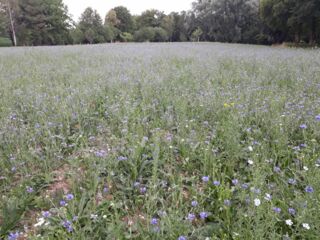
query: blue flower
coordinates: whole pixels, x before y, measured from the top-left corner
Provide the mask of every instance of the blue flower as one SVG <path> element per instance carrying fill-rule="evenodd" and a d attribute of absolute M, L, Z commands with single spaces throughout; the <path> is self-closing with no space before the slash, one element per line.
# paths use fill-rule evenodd
<path fill-rule="evenodd" d="M 15 233 L 10 233 L 8 237 L 8 240 L 17 240 L 19 237 L 19 233 L 17 232 Z"/>
<path fill-rule="evenodd" d="M 28 193 L 33 193 L 34 191 L 34 189 L 32 187 L 28 186 L 27 185 L 26 190 Z"/>
<path fill-rule="evenodd" d="M 51 213 L 48 211 L 44 211 L 43 213 L 42 211 L 42 216 L 45 218 L 47 218 L 51 216 Z"/>
<path fill-rule="evenodd" d="M 313 193 L 314 191 L 314 190 L 312 186 L 308 186 L 305 188 L 305 192 L 309 193 Z"/>
<path fill-rule="evenodd" d="M 231 206 L 231 201 L 227 199 L 225 201 L 224 199 L 224 204 L 227 206 Z"/>
<path fill-rule="evenodd" d="M 297 214 L 296 213 L 295 209 L 291 208 L 288 209 L 289 214 L 293 215 Z"/>
<path fill-rule="evenodd" d="M 248 184 L 244 183 L 244 185 L 243 183 L 241 187 L 244 189 L 246 189 L 250 186 Z"/>
<path fill-rule="evenodd" d="M 232 182 L 233 185 L 237 185 L 239 183 L 238 179 L 233 179 Z"/>
<path fill-rule="evenodd" d="M 296 184 L 296 180 L 291 178 L 289 178 L 288 181 L 289 184 L 294 185 Z"/>
<path fill-rule="evenodd" d="M 74 195 L 72 194 L 67 194 L 66 196 L 66 200 L 69 201 L 70 201 L 74 199 Z"/>
<path fill-rule="evenodd" d="M 320 121 L 320 114 L 315 117 L 316 121 Z"/>
<path fill-rule="evenodd" d="M 145 187 L 141 187 L 140 189 L 140 193 L 143 194 L 145 194 L 147 190 L 147 188 Z"/>
<path fill-rule="evenodd" d="M 69 220 L 65 220 L 65 222 L 64 220 L 62 224 L 63 226 L 68 232 L 72 232 L 73 230 L 72 224 Z"/>
<path fill-rule="evenodd" d="M 198 202 L 194 200 L 194 201 L 191 202 L 191 205 L 194 207 L 198 206 Z"/>
<path fill-rule="evenodd" d="M 61 200 L 60 202 L 60 206 L 66 206 L 66 201 L 65 200 Z"/>
<path fill-rule="evenodd" d="M 107 154 L 108 153 L 104 150 L 99 150 L 95 152 L 95 156 L 101 158 L 105 157 Z"/>
<path fill-rule="evenodd" d="M 307 125 L 305 124 L 301 124 L 300 127 L 302 129 L 306 129 L 307 127 Z"/>
<path fill-rule="evenodd" d="M 277 207 L 274 207 L 272 208 L 274 212 L 279 213 L 281 212 L 281 208 Z"/>
<path fill-rule="evenodd" d="M 203 219 L 203 220 L 207 218 L 208 217 L 208 213 L 206 212 L 200 212 L 200 214 L 199 214 L 201 219 Z"/>
<path fill-rule="evenodd" d="M 219 186 L 220 185 L 220 181 L 213 181 L 213 183 L 215 186 Z"/>
<path fill-rule="evenodd" d="M 129 158 L 123 156 L 119 156 L 118 159 L 118 161 L 125 161 Z"/>
<path fill-rule="evenodd" d="M 275 171 L 273 172 L 279 173 L 281 171 L 280 167 L 276 166 L 275 166 L 273 170 Z"/>
<path fill-rule="evenodd" d="M 152 226 L 153 225 L 157 225 L 159 221 L 158 220 L 157 218 L 152 218 L 150 222 Z"/>
<path fill-rule="evenodd" d="M 189 213 L 187 217 L 188 220 L 192 222 L 196 217 L 195 214 L 191 213 Z"/>
<path fill-rule="evenodd" d="M 179 235 L 178 240 L 186 240 L 188 239 L 184 236 L 180 236 Z"/>
<path fill-rule="evenodd" d="M 209 180 L 209 176 L 203 176 L 202 179 L 203 182 L 207 183 Z"/>

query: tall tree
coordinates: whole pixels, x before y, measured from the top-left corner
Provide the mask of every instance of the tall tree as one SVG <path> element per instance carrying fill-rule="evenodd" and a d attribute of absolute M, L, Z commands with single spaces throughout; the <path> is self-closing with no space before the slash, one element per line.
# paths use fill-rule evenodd
<path fill-rule="evenodd" d="M 67 44 L 70 40 L 69 36 L 70 18 L 68 15 L 67 7 L 63 4 L 62 0 L 19 0 L 19 10 L 20 8 L 19 16 L 17 16 L 18 27 L 19 31 L 17 35 L 21 45 L 48 45 Z"/>
<path fill-rule="evenodd" d="M 133 31 L 133 21 L 132 16 L 130 12 L 127 8 L 122 6 L 118 6 L 118 7 L 113 8 L 113 10 L 116 14 L 116 16 L 118 20 L 114 26 L 122 32 L 127 32 L 132 33 Z"/>
<path fill-rule="evenodd" d="M 286 40 L 290 40 L 288 22 L 288 20 L 290 16 L 290 9 L 291 9 L 294 2 L 294 0 L 262 0 L 260 4 L 260 14 L 263 21 L 270 30 L 273 37 L 273 41 L 276 42 L 282 42 Z"/>
<path fill-rule="evenodd" d="M 160 25 L 162 29 L 163 28 L 167 33 L 169 42 L 170 41 L 172 41 L 172 38 L 174 30 L 174 19 L 172 15 L 166 15 L 168 16 L 164 16 L 162 20 Z"/>
<path fill-rule="evenodd" d="M 258 1 L 254 0 L 199 0 L 193 4 L 193 9 L 197 17 L 198 24 L 204 32 L 206 40 L 209 40 L 227 42 L 246 42 L 251 39 L 255 39 L 255 36 L 259 33 L 258 24 L 259 20 L 258 11 Z"/>
<path fill-rule="evenodd" d="M 9 34 L 10 39 L 12 40 L 12 44 L 15 46 L 17 45 L 16 28 L 16 17 L 19 15 L 18 10 L 19 12 L 17 1 L 15 0 L 0 0 L 0 31 L 1 31 L 3 35 L 5 35 Z"/>
<path fill-rule="evenodd" d="M 77 27 L 82 33 L 83 38 L 81 42 L 84 43 L 89 43 L 91 44 L 96 43 L 100 43 L 105 42 L 105 33 L 101 17 L 96 10 L 94 10 L 90 7 L 89 7 L 85 9 L 85 10 L 81 15 L 79 23 Z"/>
<path fill-rule="evenodd" d="M 137 19 L 138 25 L 140 28 L 143 27 L 160 27 L 161 24 L 165 16 L 165 15 L 163 12 L 153 9 L 149 10 L 147 10 L 142 13 Z"/>

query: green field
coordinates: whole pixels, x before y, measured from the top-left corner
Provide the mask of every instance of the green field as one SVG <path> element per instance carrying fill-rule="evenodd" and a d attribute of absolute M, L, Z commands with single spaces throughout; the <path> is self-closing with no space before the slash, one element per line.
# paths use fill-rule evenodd
<path fill-rule="evenodd" d="M 171 240 L 222 239 L 319 239 L 320 219 L 320 50 L 289 49 L 247 45 L 233 45 L 213 43 L 168 43 L 158 44 L 145 43 L 141 44 L 115 44 L 83 46 L 20 48 L 0 48 L 0 239 L 167 239 Z"/>

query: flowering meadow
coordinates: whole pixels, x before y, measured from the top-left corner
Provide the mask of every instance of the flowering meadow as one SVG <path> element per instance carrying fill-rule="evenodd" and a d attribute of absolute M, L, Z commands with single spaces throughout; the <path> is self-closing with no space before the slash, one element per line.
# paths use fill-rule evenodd
<path fill-rule="evenodd" d="M 260 46 L 211 43 L 168 43 L 158 44 L 144 43 L 140 44 L 115 44 L 87 46 L 1 48 L 0 56 L 0 239 L 18 240 L 29 239 L 166 239 L 171 240 L 260 239 L 319 239 L 320 225 L 320 50 L 287 49 Z"/>

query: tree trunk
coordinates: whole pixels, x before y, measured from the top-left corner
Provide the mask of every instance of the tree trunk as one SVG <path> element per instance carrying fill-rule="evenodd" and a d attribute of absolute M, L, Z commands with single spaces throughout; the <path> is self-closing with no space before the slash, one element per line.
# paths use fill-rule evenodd
<path fill-rule="evenodd" d="M 16 46 L 17 46 L 17 42 L 15 30 L 14 21 L 12 15 L 11 7 L 9 1 L 10 0 L 7 0 L 7 5 L 9 14 L 10 22 L 11 31 L 12 35 L 13 45 Z"/>
<path fill-rule="evenodd" d="M 310 45 L 314 45 L 315 43 L 316 27 L 316 21 L 314 17 L 312 20 L 312 24 L 310 33 L 309 38 L 309 43 Z"/>
<path fill-rule="evenodd" d="M 299 43 L 300 41 L 300 35 L 297 31 L 295 34 L 295 43 Z"/>

